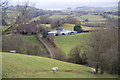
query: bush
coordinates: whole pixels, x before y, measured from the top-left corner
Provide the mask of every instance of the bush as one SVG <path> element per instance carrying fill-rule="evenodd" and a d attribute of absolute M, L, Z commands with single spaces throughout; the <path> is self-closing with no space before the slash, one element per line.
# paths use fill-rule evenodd
<path fill-rule="evenodd" d="M 86 64 L 87 63 L 86 59 L 87 61 L 87 56 L 86 58 L 87 51 L 85 46 L 81 45 L 77 46 L 71 49 L 70 54 L 69 52 L 69 57 L 68 61 L 73 63 L 80 64 Z"/>
<path fill-rule="evenodd" d="M 8 36 L 3 36 L 2 39 L 2 51 L 5 52 L 10 52 L 10 50 L 14 50 L 17 52 L 15 53 L 20 53 L 30 55 L 42 55 L 42 53 L 40 51 L 38 46 L 30 41 L 26 40 L 22 35 L 10 35 Z"/>
<path fill-rule="evenodd" d="M 64 21 L 61 19 L 53 19 L 51 23 L 51 25 L 53 29 L 56 28 L 57 28 L 63 24 L 64 24 Z"/>
<path fill-rule="evenodd" d="M 76 25 L 75 25 L 73 30 L 79 32 L 77 33 L 81 33 L 83 31 L 81 27 L 82 26 Z"/>

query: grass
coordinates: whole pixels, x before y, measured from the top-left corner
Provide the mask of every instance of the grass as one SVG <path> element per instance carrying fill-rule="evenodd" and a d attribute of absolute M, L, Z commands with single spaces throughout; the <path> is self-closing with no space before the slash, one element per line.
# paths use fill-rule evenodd
<path fill-rule="evenodd" d="M 82 19 L 87 19 L 91 21 L 105 21 L 106 19 L 99 15 L 96 15 L 89 14 L 80 16 Z"/>
<path fill-rule="evenodd" d="M 99 74 L 95 75 L 91 73 L 90 72 L 90 67 L 85 66 L 81 65 L 75 64 L 70 63 L 56 60 L 48 58 L 34 56 L 30 56 L 21 54 L 7 53 L 3 53 L 5 52 L 1 53 L 0 54 L 2 54 L 2 58 L 3 64 L 2 62 L 3 70 L 2 75 L 3 73 L 2 77 L 5 78 L 117 78 L 117 76 L 115 75 L 111 75 L 106 73 L 102 75 L 103 74 Z M 60 68 L 59 69 L 56 73 L 51 72 L 51 68 L 56 66 Z"/>
<path fill-rule="evenodd" d="M 68 30 L 72 31 L 74 26 L 76 25 L 72 24 L 64 23 L 66 24 L 64 24 L 61 26 L 60 27 L 65 29 Z"/>
<path fill-rule="evenodd" d="M 119 16 L 110 14 L 108 15 L 111 19 L 112 18 L 118 19 Z"/>
<path fill-rule="evenodd" d="M 86 40 L 88 35 L 90 34 L 88 33 L 80 33 L 78 34 L 71 35 L 65 36 L 61 36 L 55 37 L 55 42 L 60 49 L 67 54 L 69 53 L 72 48 L 78 45 L 83 44 L 84 44 Z"/>
<path fill-rule="evenodd" d="M 59 27 L 62 28 L 63 28 L 67 30 L 73 31 L 73 26 L 74 28 L 75 24 L 70 24 L 66 23 L 61 26 Z M 98 28 L 94 27 L 81 26 L 83 30 L 93 30 Z M 54 30 L 53 28 L 52 30 Z"/>
<path fill-rule="evenodd" d="M 49 28 L 51 27 L 51 24 L 40 24 Z"/>
<path fill-rule="evenodd" d="M 90 24 L 94 24 L 105 23 L 106 19 L 106 18 L 101 17 L 103 16 L 91 14 L 85 14 L 87 15 L 75 16 L 76 20 L 77 18 L 80 22 L 81 21 L 81 24 L 90 23 Z M 90 20 L 88 21 L 90 22 L 82 22 L 83 21 L 86 19 Z"/>
<path fill-rule="evenodd" d="M 44 51 L 42 52 L 46 51 L 46 50 L 42 44 L 43 43 L 41 43 L 36 39 L 36 35 L 28 35 L 24 36 L 25 38 L 31 41 L 35 44 L 39 46 L 40 51 Z"/>
<path fill-rule="evenodd" d="M 69 16 L 67 15 L 61 15 L 58 14 L 50 16 L 50 18 L 56 19 L 57 18 L 63 18 Z"/>

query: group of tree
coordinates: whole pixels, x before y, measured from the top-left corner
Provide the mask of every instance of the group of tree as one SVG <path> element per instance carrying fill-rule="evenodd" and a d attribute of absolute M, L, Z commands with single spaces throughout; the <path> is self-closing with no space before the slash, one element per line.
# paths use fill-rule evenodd
<path fill-rule="evenodd" d="M 118 63 L 119 62 L 118 59 L 118 30 L 117 23 L 109 22 L 109 23 L 105 25 L 101 25 L 105 27 L 103 27 L 102 26 L 100 30 L 91 32 L 89 37 L 86 42 L 87 43 L 79 46 L 74 47 L 70 52 L 69 57 L 70 55 L 69 61 L 74 63 L 83 64 L 85 63 L 86 64 L 95 68 L 96 69 L 96 73 L 100 73 L 103 74 L 105 70 L 107 72 L 108 72 L 112 74 L 120 74 L 120 73 L 117 72 L 120 71 L 119 65 L 120 66 Z"/>
<path fill-rule="evenodd" d="M 28 40 L 21 35 L 18 34 L 16 35 L 2 36 L 2 51 L 5 52 L 10 52 L 10 50 L 15 50 L 16 52 L 17 53 L 29 55 L 41 56 L 45 54 L 42 50 L 40 50 L 38 45 L 34 43 L 33 43 L 29 40 Z"/>
<path fill-rule="evenodd" d="M 73 29 L 73 30 L 78 32 L 79 33 L 83 32 L 83 30 L 81 26 L 82 25 L 75 25 Z"/>
<path fill-rule="evenodd" d="M 65 23 L 74 24 L 81 25 L 80 21 L 79 21 L 75 18 L 71 16 L 68 16 L 64 18 L 57 18 L 53 19 L 49 17 L 51 16 L 45 15 L 44 15 L 40 17 L 40 23 L 43 24 L 51 24 L 52 29 L 53 28 L 56 28 L 60 26 Z"/>

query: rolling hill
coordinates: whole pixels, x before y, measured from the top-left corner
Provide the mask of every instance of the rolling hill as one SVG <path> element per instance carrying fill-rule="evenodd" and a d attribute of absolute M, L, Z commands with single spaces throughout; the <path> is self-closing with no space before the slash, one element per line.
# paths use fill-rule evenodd
<path fill-rule="evenodd" d="M 46 51 L 43 45 L 42 46 L 42 42 L 41 44 L 36 38 L 36 35 L 28 35 L 24 36 L 25 38 L 31 41 L 35 44 L 39 46 L 40 51 L 44 51 L 42 52 Z"/>
<path fill-rule="evenodd" d="M 103 74 L 99 74 L 95 75 L 90 72 L 90 67 L 85 66 L 81 65 L 75 64 L 70 63 L 56 60 L 48 58 L 33 56 L 20 54 L 8 53 L 3 52 L 1 53 L 0 54 L 2 54 L 2 58 L 3 64 L 2 62 L 3 70 L 2 75 L 3 73 L 2 77 L 5 78 L 114 78 L 118 77 L 115 75 L 111 75 L 106 73 L 102 75 Z M 59 69 L 56 73 L 51 72 L 51 68 L 56 66 L 60 68 Z"/>
<path fill-rule="evenodd" d="M 81 34 L 77 34 L 65 36 L 59 36 L 55 37 L 55 42 L 60 49 L 67 54 L 69 53 L 72 48 L 78 45 L 83 44 L 85 43 L 87 36 L 88 38 L 89 33 L 79 33 Z"/>

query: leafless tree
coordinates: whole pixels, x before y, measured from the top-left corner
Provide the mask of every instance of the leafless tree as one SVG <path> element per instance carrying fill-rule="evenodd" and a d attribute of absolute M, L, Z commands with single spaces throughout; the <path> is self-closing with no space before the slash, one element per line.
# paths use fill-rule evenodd
<path fill-rule="evenodd" d="M 8 28 L 2 32 L 4 33 L 2 34 L 5 34 L 10 31 L 13 30 L 17 30 L 17 28 L 20 24 L 24 24 L 30 20 L 30 16 L 29 12 L 30 14 L 29 6 L 29 2 L 25 2 L 20 5 L 17 5 L 16 10 L 15 8 L 16 12 L 15 10 L 16 17 L 15 15 L 14 18 L 11 19 L 13 19 L 11 23 L 10 23 Z M 4 19 L 3 18 L 3 20 L 4 20 Z"/>
<path fill-rule="evenodd" d="M 92 65 L 94 67 L 95 67 L 97 74 L 99 69 L 100 69 L 100 73 L 103 74 L 104 72 L 105 69 L 106 71 L 106 67 L 108 63 L 110 64 L 114 64 L 112 61 L 118 62 L 117 61 L 116 59 L 115 61 L 116 55 L 117 57 L 117 52 L 115 47 L 117 47 L 117 28 L 114 22 L 114 24 L 112 23 L 108 23 L 110 24 L 104 25 L 106 27 L 102 27 L 99 31 L 92 32 L 92 35 L 91 36 L 88 44 L 89 48 L 89 53 L 87 55 L 88 59 L 88 63 Z M 112 56 L 113 50 L 114 52 L 115 50 L 114 54 L 115 56 Z M 112 60 L 107 60 L 111 57 L 115 57 L 113 58 L 110 59 Z M 112 68 L 110 65 L 109 68 Z M 117 66 L 116 67 L 117 69 Z"/>

